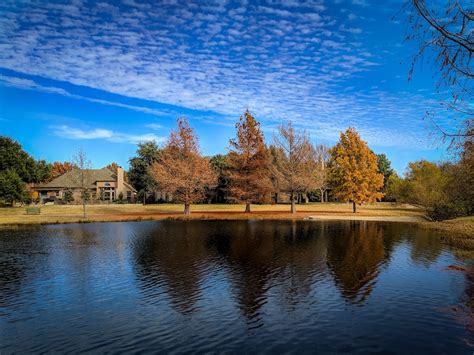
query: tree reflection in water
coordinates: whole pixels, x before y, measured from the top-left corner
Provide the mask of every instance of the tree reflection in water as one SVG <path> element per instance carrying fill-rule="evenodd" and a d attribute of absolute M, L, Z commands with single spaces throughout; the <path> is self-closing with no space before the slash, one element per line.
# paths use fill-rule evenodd
<path fill-rule="evenodd" d="M 148 231 L 146 236 L 137 242 L 134 249 L 138 279 L 148 299 L 152 302 L 162 299 L 166 294 L 173 308 L 183 314 L 189 314 L 193 312 L 195 304 L 199 299 L 201 294 L 200 285 L 202 281 L 202 274 L 206 267 L 208 254 L 201 236 L 206 235 L 205 223 L 171 223 L 163 222 Z"/>
<path fill-rule="evenodd" d="M 386 260 L 383 238 L 383 230 L 381 225 L 364 222 L 350 222 L 340 226 L 338 232 L 329 239 L 327 249 L 327 262 L 334 275 L 335 281 L 345 299 L 352 303 L 360 304 L 369 296 L 375 284 L 379 269 Z"/>
<path fill-rule="evenodd" d="M 129 349 L 144 351 L 160 347 L 163 351 L 204 352 L 227 345 L 226 350 L 280 352 L 296 350 L 314 351 L 317 346 L 335 351 L 350 351 L 356 342 L 366 353 L 393 349 L 402 352 L 427 349 L 453 353 L 472 345 L 474 278 L 472 268 L 454 257 L 432 233 L 407 224 L 367 222 L 275 221 L 192 221 L 109 223 L 42 227 L 0 232 L 0 340 L 7 352 L 21 346 L 25 353 L 40 352 L 47 348 L 61 352 L 97 349 L 117 353 Z M 121 339 L 127 348 L 110 346 L 109 339 Z M 456 271 L 442 272 L 451 263 L 459 267 Z"/>
<path fill-rule="evenodd" d="M 313 285 L 313 276 L 324 269 L 324 252 L 325 248 L 317 243 L 321 229 L 319 225 L 290 222 L 278 222 L 268 223 L 250 222 L 245 224 L 237 223 L 222 229 L 208 239 L 207 246 L 225 260 L 232 284 L 235 291 L 237 304 L 245 317 L 257 327 L 260 323 L 262 308 L 267 302 L 268 293 L 271 288 L 275 289 L 282 302 L 288 309 L 292 308 L 309 293 Z"/>
<path fill-rule="evenodd" d="M 427 267 L 437 259 L 440 255 L 443 250 L 443 245 L 439 243 L 439 239 L 433 237 L 433 233 L 426 229 L 417 228 L 410 232 L 411 240 L 411 258 L 414 263 L 421 264 L 426 267 Z"/>
<path fill-rule="evenodd" d="M 375 286 L 381 268 L 389 263 L 391 253 L 403 242 L 409 241 L 412 261 L 426 265 L 436 260 L 442 250 L 440 243 L 429 238 L 430 234 L 423 230 L 417 230 L 413 235 L 405 225 L 367 222 L 346 222 L 256 221 L 196 221 L 182 222 L 161 222 L 148 230 L 146 235 L 138 239 L 134 246 L 134 254 L 139 284 L 151 303 L 167 297 L 173 308 L 183 314 L 191 314 L 196 308 L 196 304 L 202 297 L 202 284 L 210 270 L 224 272 L 233 290 L 230 295 L 245 318 L 255 326 L 259 326 L 269 297 L 287 312 L 296 309 L 298 304 L 317 302 L 318 282 L 335 284 L 344 299 L 350 303 L 360 305 L 369 297 Z"/>

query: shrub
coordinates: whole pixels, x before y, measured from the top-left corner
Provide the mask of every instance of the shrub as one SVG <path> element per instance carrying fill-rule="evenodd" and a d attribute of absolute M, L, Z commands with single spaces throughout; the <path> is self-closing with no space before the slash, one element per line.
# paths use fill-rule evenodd
<path fill-rule="evenodd" d="M 71 190 L 66 190 L 64 193 L 63 197 L 63 201 L 66 203 L 69 203 L 74 201 L 74 199 L 73 194 Z"/>

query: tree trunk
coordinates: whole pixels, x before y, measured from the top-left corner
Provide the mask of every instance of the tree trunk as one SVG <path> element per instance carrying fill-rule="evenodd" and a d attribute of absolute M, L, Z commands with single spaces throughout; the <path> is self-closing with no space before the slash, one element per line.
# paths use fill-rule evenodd
<path fill-rule="evenodd" d="M 247 202 L 246 205 L 245 213 L 250 213 L 251 211 L 250 203 Z"/>
<path fill-rule="evenodd" d="M 356 204 L 357 203 L 353 202 L 353 213 L 356 213 Z"/>
<path fill-rule="evenodd" d="M 320 189 L 320 202 L 322 203 L 326 202 L 324 200 L 324 190 L 322 189 Z"/>
<path fill-rule="evenodd" d="M 184 206 L 184 215 L 190 215 L 190 205 L 189 203 L 185 203 Z"/>
<path fill-rule="evenodd" d="M 85 196 L 83 199 L 83 218 L 86 218 L 86 207 Z"/>
<path fill-rule="evenodd" d="M 296 209 L 295 202 L 294 194 L 293 191 L 290 195 L 291 203 L 291 212 L 292 214 L 296 213 Z"/>

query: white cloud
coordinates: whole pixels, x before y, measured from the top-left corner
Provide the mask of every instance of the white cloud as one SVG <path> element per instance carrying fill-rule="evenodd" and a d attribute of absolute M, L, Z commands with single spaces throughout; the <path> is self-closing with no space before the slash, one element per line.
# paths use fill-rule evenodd
<path fill-rule="evenodd" d="M 135 144 L 146 141 L 164 142 L 165 138 L 150 133 L 146 134 L 132 134 L 117 132 L 111 130 L 99 128 L 87 129 L 88 130 L 71 127 L 66 125 L 62 125 L 60 126 L 52 126 L 53 131 L 56 136 L 66 139 L 79 140 L 90 140 L 103 139 L 111 142 L 120 143 L 128 143 Z"/>
<path fill-rule="evenodd" d="M 353 20 L 357 19 L 358 17 L 358 16 L 352 13 L 349 13 L 347 16 L 348 19 L 352 21 Z"/>
<path fill-rule="evenodd" d="M 343 24 L 342 23 L 339 27 L 340 31 L 348 32 L 354 34 L 360 34 L 364 31 L 360 28 L 352 27 L 348 27 Z"/>
<path fill-rule="evenodd" d="M 215 113 L 222 117 L 237 118 L 245 108 L 250 108 L 265 126 L 269 126 L 289 118 L 321 139 L 337 139 L 338 132 L 351 124 L 360 129 L 371 144 L 419 146 L 422 133 L 418 119 L 431 103 L 429 97 L 410 93 L 388 94 L 381 89 L 360 92 L 343 89 L 352 85 L 351 79 L 359 79 L 381 61 L 380 54 L 371 46 L 355 41 L 363 31 L 352 23 L 349 28 L 327 10 L 323 1 L 300 1 L 263 2 L 257 6 L 250 3 L 236 7 L 227 3 L 207 4 L 188 2 L 178 4 L 171 1 L 156 5 L 124 0 L 122 5 L 78 1 L 66 5 L 47 2 L 23 3 L 13 1 L 7 4 L 0 19 L 0 67 L 21 73 L 54 80 L 59 87 L 40 85 L 37 81 L 9 76 L 0 77 L 6 85 L 58 94 L 103 105 L 109 105 L 160 116 L 170 113 L 154 108 L 78 95 L 61 85 L 62 82 L 88 87 L 128 97 L 143 99 L 203 111 L 208 117 Z M 105 135 L 99 139 L 113 141 L 133 141 L 155 137 L 153 135 L 137 136 L 108 131 L 72 131 L 78 137 L 92 133 Z M 352 0 L 353 4 L 365 6 L 366 0 Z"/>
<path fill-rule="evenodd" d="M 162 130 L 163 128 L 163 126 L 159 124 L 155 123 L 149 123 L 151 124 L 147 124 L 146 127 L 151 129 L 154 130 Z"/>
<path fill-rule="evenodd" d="M 56 127 L 55 132 L 56 135 L 64 138 L 71 139 L 109 139 L 113 136 L 113 132 L 109 130 L 105 129 L 100 129 L 98 128 L 87 131 L 63 125 Z"/>
<path fill-rule="evenodd" d="M 131 2 L 126 4 L 139 10 L 98 5 L 86 5 L 76 2 L 67 6 L 44 3 L 24 5 L 6 12 L 4 31 L 0 35 L 0 59 L 3 67 L 20 72 L 91 87 L 122 95 L 226 114 L 238 112 L 255 98 L 267 105 L 277 104 L 282 97 L 293 102 L 302 101 L 292 88 L 295 82 L 304 83 L 306 92 L 316 85 L 334 85 L 338 82 L 365 68 L 363 59 L 356 67 L 341 69 L 337 64 L 338 54 L 351 54 L 358 57 L 360 51 L 332 29 L 334 20 L 328 15 L 322 1 L 309 1 L 255 6 L 250 4 L 219 15 L 219 26 L 216 16 L 225 6 L 221 4 L 206 7 L 191 3 L 184 5 L 163 4 L 156 6 Z M 308 70 L 315 61 L 327 69 L 326 73 Z M 52 20 L 37 26 L 31 26 L 32 19 L 48 17 Z M 269 82 L 270 75 L 275 67 L 279 75 Z M 105 21 L 100 15 L 105 11 L 112 19 Z M 324 51 L 327 45 L 341 53 Z M 271 92 L 261 85 L 272 86 Z M 156 26 L 158 18 L 161 26 Z"/>
<path fill-rule="evenodd" d="M 101 99 L 74 94 L 62 88 L 41 85 L 33 80 L 20 78 L 13 76 L 8 76 L 0 74 L 0 83 L 7 86 L 29 90 L 34 90 L 48 93 L 57 94 L 76 99 L 83 100 L 109 106 L 114 106 L 158 116 L 166 115 L 170 113 L 165 111 L 143 106 L 131 105 L 118 102 Z"/>

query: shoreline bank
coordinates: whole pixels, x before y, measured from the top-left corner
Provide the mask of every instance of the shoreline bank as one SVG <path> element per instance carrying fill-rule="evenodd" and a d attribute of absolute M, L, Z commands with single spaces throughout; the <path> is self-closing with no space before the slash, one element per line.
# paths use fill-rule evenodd
<path fill-rule="evenodd" d="M 197 212 L 188 216 L 181 214 L 171 214 L 165 213 L 152 215 L 126 216 L 108 216 L 92 215 L 85 218 L 81 217 L 68 217 L 62 216 L 55 220 L 54 216 L 50 216 L 46 219 L 24 219 L 20 221 L 0 223 L 0 228 L 5 227 L 44 225 L 97 223 L 118 222 L 134 222 L 147 221 L 180 220 L 184 221 L 193 220 L 213 221 L 220 220 L 224 221 L 243 220 L 266 220 L 283 221 L 287 220 L 306 221 L 364 221 L 387 222 L 410 223 L 424 223 L 428 221 L 420 216 L 367 216 L 361 215 L 357 216 L 337 215 L 318 215 L 303 213 L 305 214 L 298 213 L 294 215 L 287 213 L 287 217 L 279 214 L 270 215 L 259 213 L 226 213 L 218 216 L 215 212 L 207 213 Z"/>
<path fill-rule="evenodd" d="M 0 227 L 10 227 L 32 225 L 117 222 L 175 220 L 302 220 L 325 221 L 368 221 L 410 223 L 417 223 L 423 227 L 451 233 L 460 233 L 470 237 L 474 237 L 474 217 L 469 217 L 440 222 L 431 222 L 425 216 L 423 210 L 409 205 L 397 205 L 389 203 L 378 203 L 361 206 L 356 214 L 352 213 L 352 208 L 351 204 L 331 203 L 311 203 L 297 206 L 297 213 L 291 214 L 289 210 L 289 205 L 282 204 L 276 205 L 252 205 L 252 213 L 245 213 L 242 205 L 192 205 L 190 216 L 185 216 L 182 211 L 182 206 L 170 204 L 156 205 L 88 205 L 86 218 L 82 218 L 82 206 L 76 205 L 41 206 L 41 215 L 26 215 L 26 207 L 8 208 L 0 208 Z"/>
<path fill-rule="evenodd" d="M 191 215 L 184 216 L 182 205 L 169 204 L 153 205 L 119 204 L 101 205 L 87 205 L 87 218 L 82 218 L 82 205 L 63 205 L 41 206 L 41 213 L 37 215 L 27 215 L 26 207 L 8 208 L 0 208 L 0 225 L 58 224 L 63 223 L 77 223 L 131 221 L 175 219 L 232 220 L 261 219 L 286 220 L 302 220 L 306 219 L 323 220 L 369 220 L 403 222 L 424 222 L 423 211 L 408 205 L 395 205 L 388 203 L 379 203 L 361 206 L 356 214 L 352 213 L 352 208 L 351 204 L 331 203 L 310 203 L 297 206 L 297 213 L 291 214 L 288 205 L 283 204 L 273 205 L 252 205 L 252 213 L 245 213 L 242 205 L 219 204 L 213 205 L 191 205 Z"/>
<path fill-rule="evenodd" d="M 292 220 L 299 221 L 303 220 L 320 222 L 329 221 L 365 221 L 395 223 L 411 223 L 426 229 L 437 231 L 444 242 L 454 248 L 459 256 L 470 259 L 474 259 L 474 216 L 439 222 L 429 221 L 425 216 L 423 211 L 412 206 L 384 203 L 362 206 L 356 214 L 352 213 L 352 206 L 348 204 L 326 204 L 313 204 L 299 205 L 297 214 L 291 214 L 288 205 L 258 205 L 252 206 L 252 213 L 244 213 L 242 205 L 196 205 L 192 207 L 190 216 L 184 216 L 181 205 L 93 205 L 87 206 L 87 218 L 82 218 L 82 206 L 41 206 L 41 215 L 27 215 L 25 208 L 6 208 L 0 209 L 0 229 L 13 229 L 31 226 L 47 225 L 95 223 L 155 221 L 172 220 L 200 220 L 205 221 L 228 220 L 262 220 L 285 221 Z"/>

